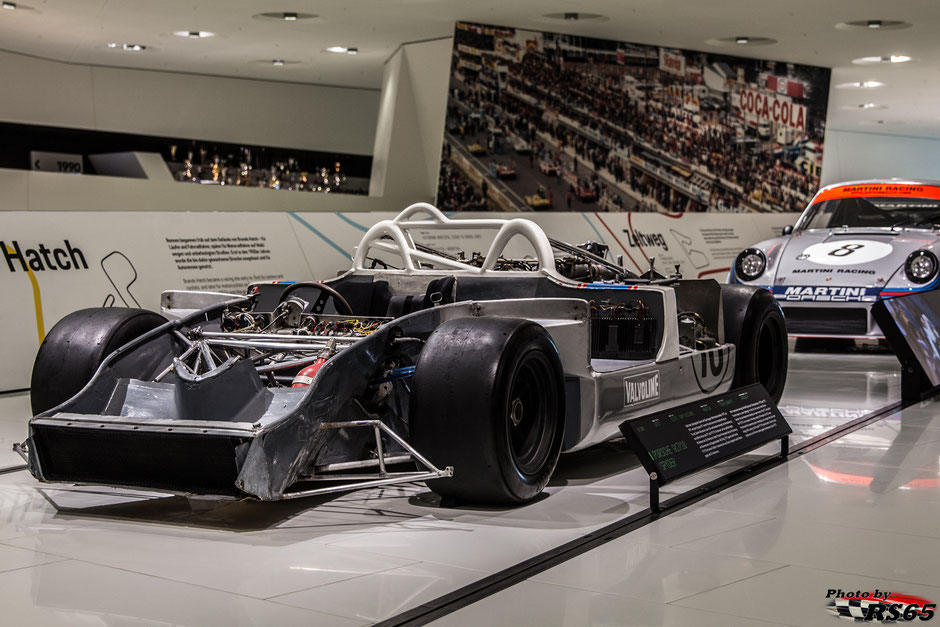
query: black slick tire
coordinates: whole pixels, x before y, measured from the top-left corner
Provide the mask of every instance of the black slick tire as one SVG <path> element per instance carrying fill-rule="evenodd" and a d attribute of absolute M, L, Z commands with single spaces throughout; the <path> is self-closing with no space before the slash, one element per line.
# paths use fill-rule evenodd
<path fill-rule="evenodd" d="M 782 311 L 772 294 L 765 289 L 739 285 L 722 285 L 722 293 L 725 341 L 736 345 L 736 358 L 735 375 L 733 384 L 735 388 L 758 383 L 763 385 L 774 402 L 779 402 L 785 386 L 788 366 L 788 349 L 786 325 Z"/>
<path fill-rule="evenodd" d="M 531 321 L 507 318 L 467 318 L 446 321 L 430 335 L 416 365 L 409 426 L 412 444 L 436 466 L 454 466 L 454 477 L 427 481 L 429 488 L 451 501 L 490 505 L 515 505 L 530 501 L 541 493 L 553 473 L 560 453 L 564 427 L 564 376 L 558 352 L 546 329 Z"/>
<path fill-rule="evenodd" d="M 30 387 L 32 412 L 36 415 L 61 404 L 79 392 L 91 379 L 105 358 L 116 349 L 167 321 L 163 316 L 147 310 L 124 308 L 90 308 L 74 312 L 64 317 L 49 331 L 39 349 L 33 367 Z"/>

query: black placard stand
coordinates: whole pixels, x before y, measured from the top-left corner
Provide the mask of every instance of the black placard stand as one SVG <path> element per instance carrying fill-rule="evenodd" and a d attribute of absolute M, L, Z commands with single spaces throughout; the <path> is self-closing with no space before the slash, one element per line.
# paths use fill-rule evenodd
<path fill-rule="evenodd" d="M 622 423 L 620 429 L 649 475 L 651 512 L 661 512 L 660 488 L 676 480 L 702 471 L 761 447 L 778 439 L 781 445 L 780 456 L 785 457 L 789 454 L 789 436 L 791 428 L 761 385 L 750 386 Z"/>
<path fill-rule="evenodd" d="M 871 313 L 901 365 L 901 399 L 906 402 L 918 401 L 937 389 L 939 381 L 925 370 L 924 363 L 935 362 L 940 356 L 940 348 L 937 344 L 935 335 L 923 333 L 927 328 L 940 326 L 940 292 L 933 290 L 923 293 L 913 293 L 891 299 L 891 304 L 882 299 L 872 306 Z"/>

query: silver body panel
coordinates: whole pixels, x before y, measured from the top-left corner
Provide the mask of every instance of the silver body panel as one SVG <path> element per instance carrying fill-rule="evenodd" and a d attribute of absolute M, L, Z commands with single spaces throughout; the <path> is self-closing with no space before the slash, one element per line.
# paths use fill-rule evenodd
<path fill-rule="evenodd" d="M 732 269 L 728 282 L 763 287 L 772 291 L 788 319 L 788 330 L 796 317 L 806 324 L 788 332 L 794 337 L 837 337 L 861 339 L 880 339 L 884 336 L 870 314 L 871 305 L 879 300 L 936 287 L 936 279 L 926 285 L 910 282 L 903 269 L 908 256 L 918 250 L 929 250 L 940 256 L 940 232 L 932 228 L 846 228 L 804 229 L 811 208 L 826 191 L 849 185 L 920 184 L 938 186 L 937 182 L 905 182 L 894 180 L 841 183 L 823 188 L 800 217 L 792 234 L 759 242 L 750 247 L 764 252 L 767 262 L 765 272 L 755 280 L 745 281 Z M 822 332 L 798 330 L 813 325 Z"/>

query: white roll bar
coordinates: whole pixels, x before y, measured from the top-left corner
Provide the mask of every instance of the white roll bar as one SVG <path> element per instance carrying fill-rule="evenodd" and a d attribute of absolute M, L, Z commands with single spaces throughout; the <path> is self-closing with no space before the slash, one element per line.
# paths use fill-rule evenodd
<path fill-rule="evenodd" d="M 554 254 L 548 238 L 538 225 L 528 219 L 469 219 L 451 220 L 431 204 L 420 202 L 409 206 L 393 219 L 380 221 L 367 231 L 356 249 L 353 261 L 353 270 L 365 270 L 369 250 L 375 248 L 397 254 L 401 257 L 407 271 L 422 271 L 421 262 L 431 263 L 438 267 L 446 267 L 455 271 L 481 273 L 493 270 L 509 241 L 518 234 L 527 239 L 535 251 L 540 270 L 555 273 Z M 413 229 L 430 230 L 452 230 L 499 229 L 485 256 L 484 264 L 479 268 L 466 263 L 423 252 L 417 249 L 408 231 Z M 413 220 L 414 215 L 426 214 L 431 219 Z"/>

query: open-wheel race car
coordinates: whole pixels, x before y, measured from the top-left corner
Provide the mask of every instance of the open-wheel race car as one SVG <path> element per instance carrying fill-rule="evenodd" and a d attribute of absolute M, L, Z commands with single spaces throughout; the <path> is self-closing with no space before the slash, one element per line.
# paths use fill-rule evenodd
<path fill-rule="evenodd" d="M 328 281 L 252 284 L 245 295 L 177 291 L 163 293 L 161 314 L 137 309 L 85 309 L 66 316 L 49 332 L 36 357 L 30 393 L 34 412 L 27 441 L 16 446 L 40 481 L 118 486 L 185 494 L 279 500 L 401 482 L 421 481 L 453 503 L 516 504 L 532 500 L 547 485 L 562 451 L 575 451 L 618 436 L 622 421 L 758 381 L 778 400 L 787 374 L 786 332 L 778 304 L 766 289 L 660 275 L 652 266 L 642 278 L 605 259 L 604 247 L 593 242 L 579 247 L 552 240 L 533 222 L 522 219 L 450 219 L 429 204 L 419 203 L 369 229 L 357 248 L 349 271 Z M 415 241 L 420 234 L 448 231 L 495 234 L 485 254 L 443 253 Z"/>

